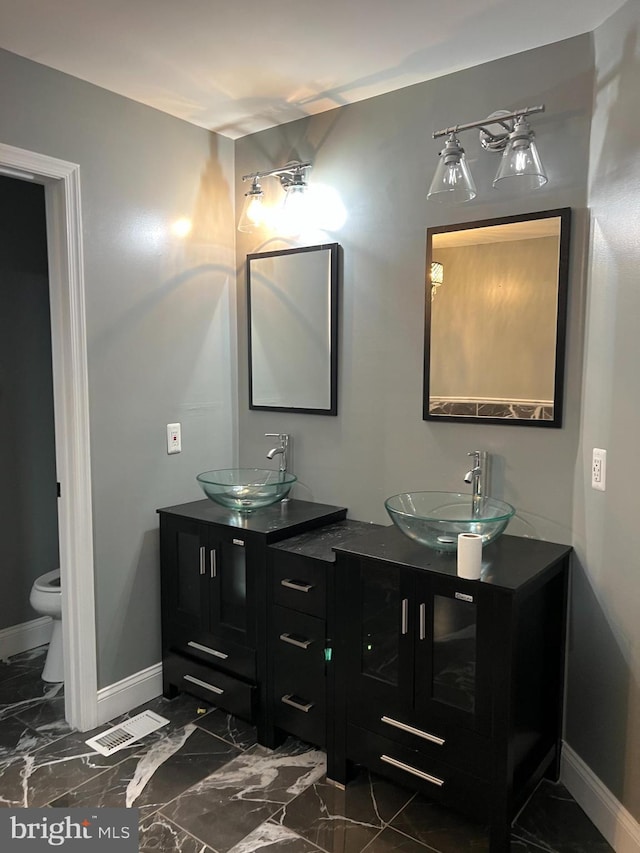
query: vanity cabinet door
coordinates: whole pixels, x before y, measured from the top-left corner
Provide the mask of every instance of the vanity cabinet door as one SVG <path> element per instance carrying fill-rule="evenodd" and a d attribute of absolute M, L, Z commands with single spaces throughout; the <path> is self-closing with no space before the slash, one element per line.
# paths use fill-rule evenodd
<path fill-rule="evenodd" d="M 244 537 L 236 535 L 236 531 L 228 532 L 213 528 L 209 536 L 206 560 L 206 572 L 208 576 L 209 632 L 215 636 L 228 640 L 242 646 L 253 646 L 254 635 L 251 579 L 246 569 L 251 556 L 251 545 Z"/>
<path fill-rule="evenodd" d="M 189 520 L 177 520 L 170 517 L 161 521 L 162 577 L 162 601 L 164 645 L 174 644 L 188 635 L 196 637 L 206 632 L 209 620 L 208 607 L 208 579 L 206 571 L 207 529 L 197 522 Z"/>
<path fill-rule="evenodd" d="M 411 575 L 397 565 L 363 559 L 350 562 L 347 578 L 346 615 L 347 685 L 348 713 L 351 718 L 360 719 L 372 708 L 379 708 L 381 714 L 392 713 L 412 704 L 413 645 L 410 628 Z"/>
<path fill-rule="evenodd" d="M 480 584 L 461 581 L 457 578 L 415 573 L 415 607 L 416 629 L 414 633 L 415 647 L 415 709 L 430 719 L 453 723 L 487 734 L 490 729 L 491 696 L 490 692 L 491 676 L 490 661 L 491 610 L 492 598 Z"/>

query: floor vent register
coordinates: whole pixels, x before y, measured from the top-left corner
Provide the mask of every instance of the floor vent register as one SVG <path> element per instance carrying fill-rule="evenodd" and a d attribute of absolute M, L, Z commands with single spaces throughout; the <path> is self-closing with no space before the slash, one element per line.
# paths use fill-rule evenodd
<path fill-rule="evenodd" d="M 96 736 L 85 741 L 87 745 L 104 756 L 108 756 L 128 746 L 169 723 L 169 720 L 151 711 L 145 711 L 127 720 L 123 723 L 107 730 Z"/>

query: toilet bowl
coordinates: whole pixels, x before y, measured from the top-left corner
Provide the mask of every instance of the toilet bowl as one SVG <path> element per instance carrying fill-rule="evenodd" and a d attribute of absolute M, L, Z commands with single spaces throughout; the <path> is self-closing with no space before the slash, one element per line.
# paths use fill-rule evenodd
<path fill-rule="evenodd" d="M 64 674 L 61 615 L 62 605 L 61 599 L 60 570 L 58 569 L 44 574 L 36 579 L 32 587 L 30 595 L 30 603 L 33 609 L 42 616 L 50 616 L 53 621 L 53 629 L 44 668 L 41 677 L 45 682 L 63 682 Z"/>

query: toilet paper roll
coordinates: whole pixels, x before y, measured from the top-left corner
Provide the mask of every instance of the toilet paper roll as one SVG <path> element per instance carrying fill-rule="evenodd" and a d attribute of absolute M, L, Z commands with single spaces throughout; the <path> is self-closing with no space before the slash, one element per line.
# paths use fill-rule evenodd
<path fill-rule="evenodd" d="M 479 579 L 481 574 L 482 556 L 482 537 L 480 534 L 468 533 L 462 533 L 458 535 L 457 554 L 457 572 L 458 576 L 466 579 Z"/>

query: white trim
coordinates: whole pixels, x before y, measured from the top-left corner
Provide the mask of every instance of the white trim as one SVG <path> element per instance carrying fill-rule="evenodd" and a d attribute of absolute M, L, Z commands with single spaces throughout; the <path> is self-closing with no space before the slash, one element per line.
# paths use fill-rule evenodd
<path fill-rule="evenodd" d="M 0 630 L 0 658 L 4 659 L 49 643 L 52 630 L 52 618 L 45 616 L 30 621 L 5 628 Z"/>
<path fill-rule="evenodd" d="M 565 786 L 590 819 L 617 853 L 640 853 L 640 825 L 629 812 L 616 798 L 571 747 L 563 742 L 561 768 L 561 780 Z"/>
<path fill-rule="evenodd" d="M 0 143 L 0 166 L 45 185 L 52 334 L 56 453 L 57 471 L 62 490 L 59 506 L 59 522 L 65 679 L 65 714 L 69 725 L 82 731 L 95 727 L 97 718 L 97 678 L 89 424 L 88 381 L 79 165 Z"/>
<path fill-rule="evenodd" d="M 100 690 L 98 694 L 98 720 L 96 725 L 101 725 L 161 695 L 162 691 L 162 664 L 158 663 L 125 678 L 120 681 Z"/>

